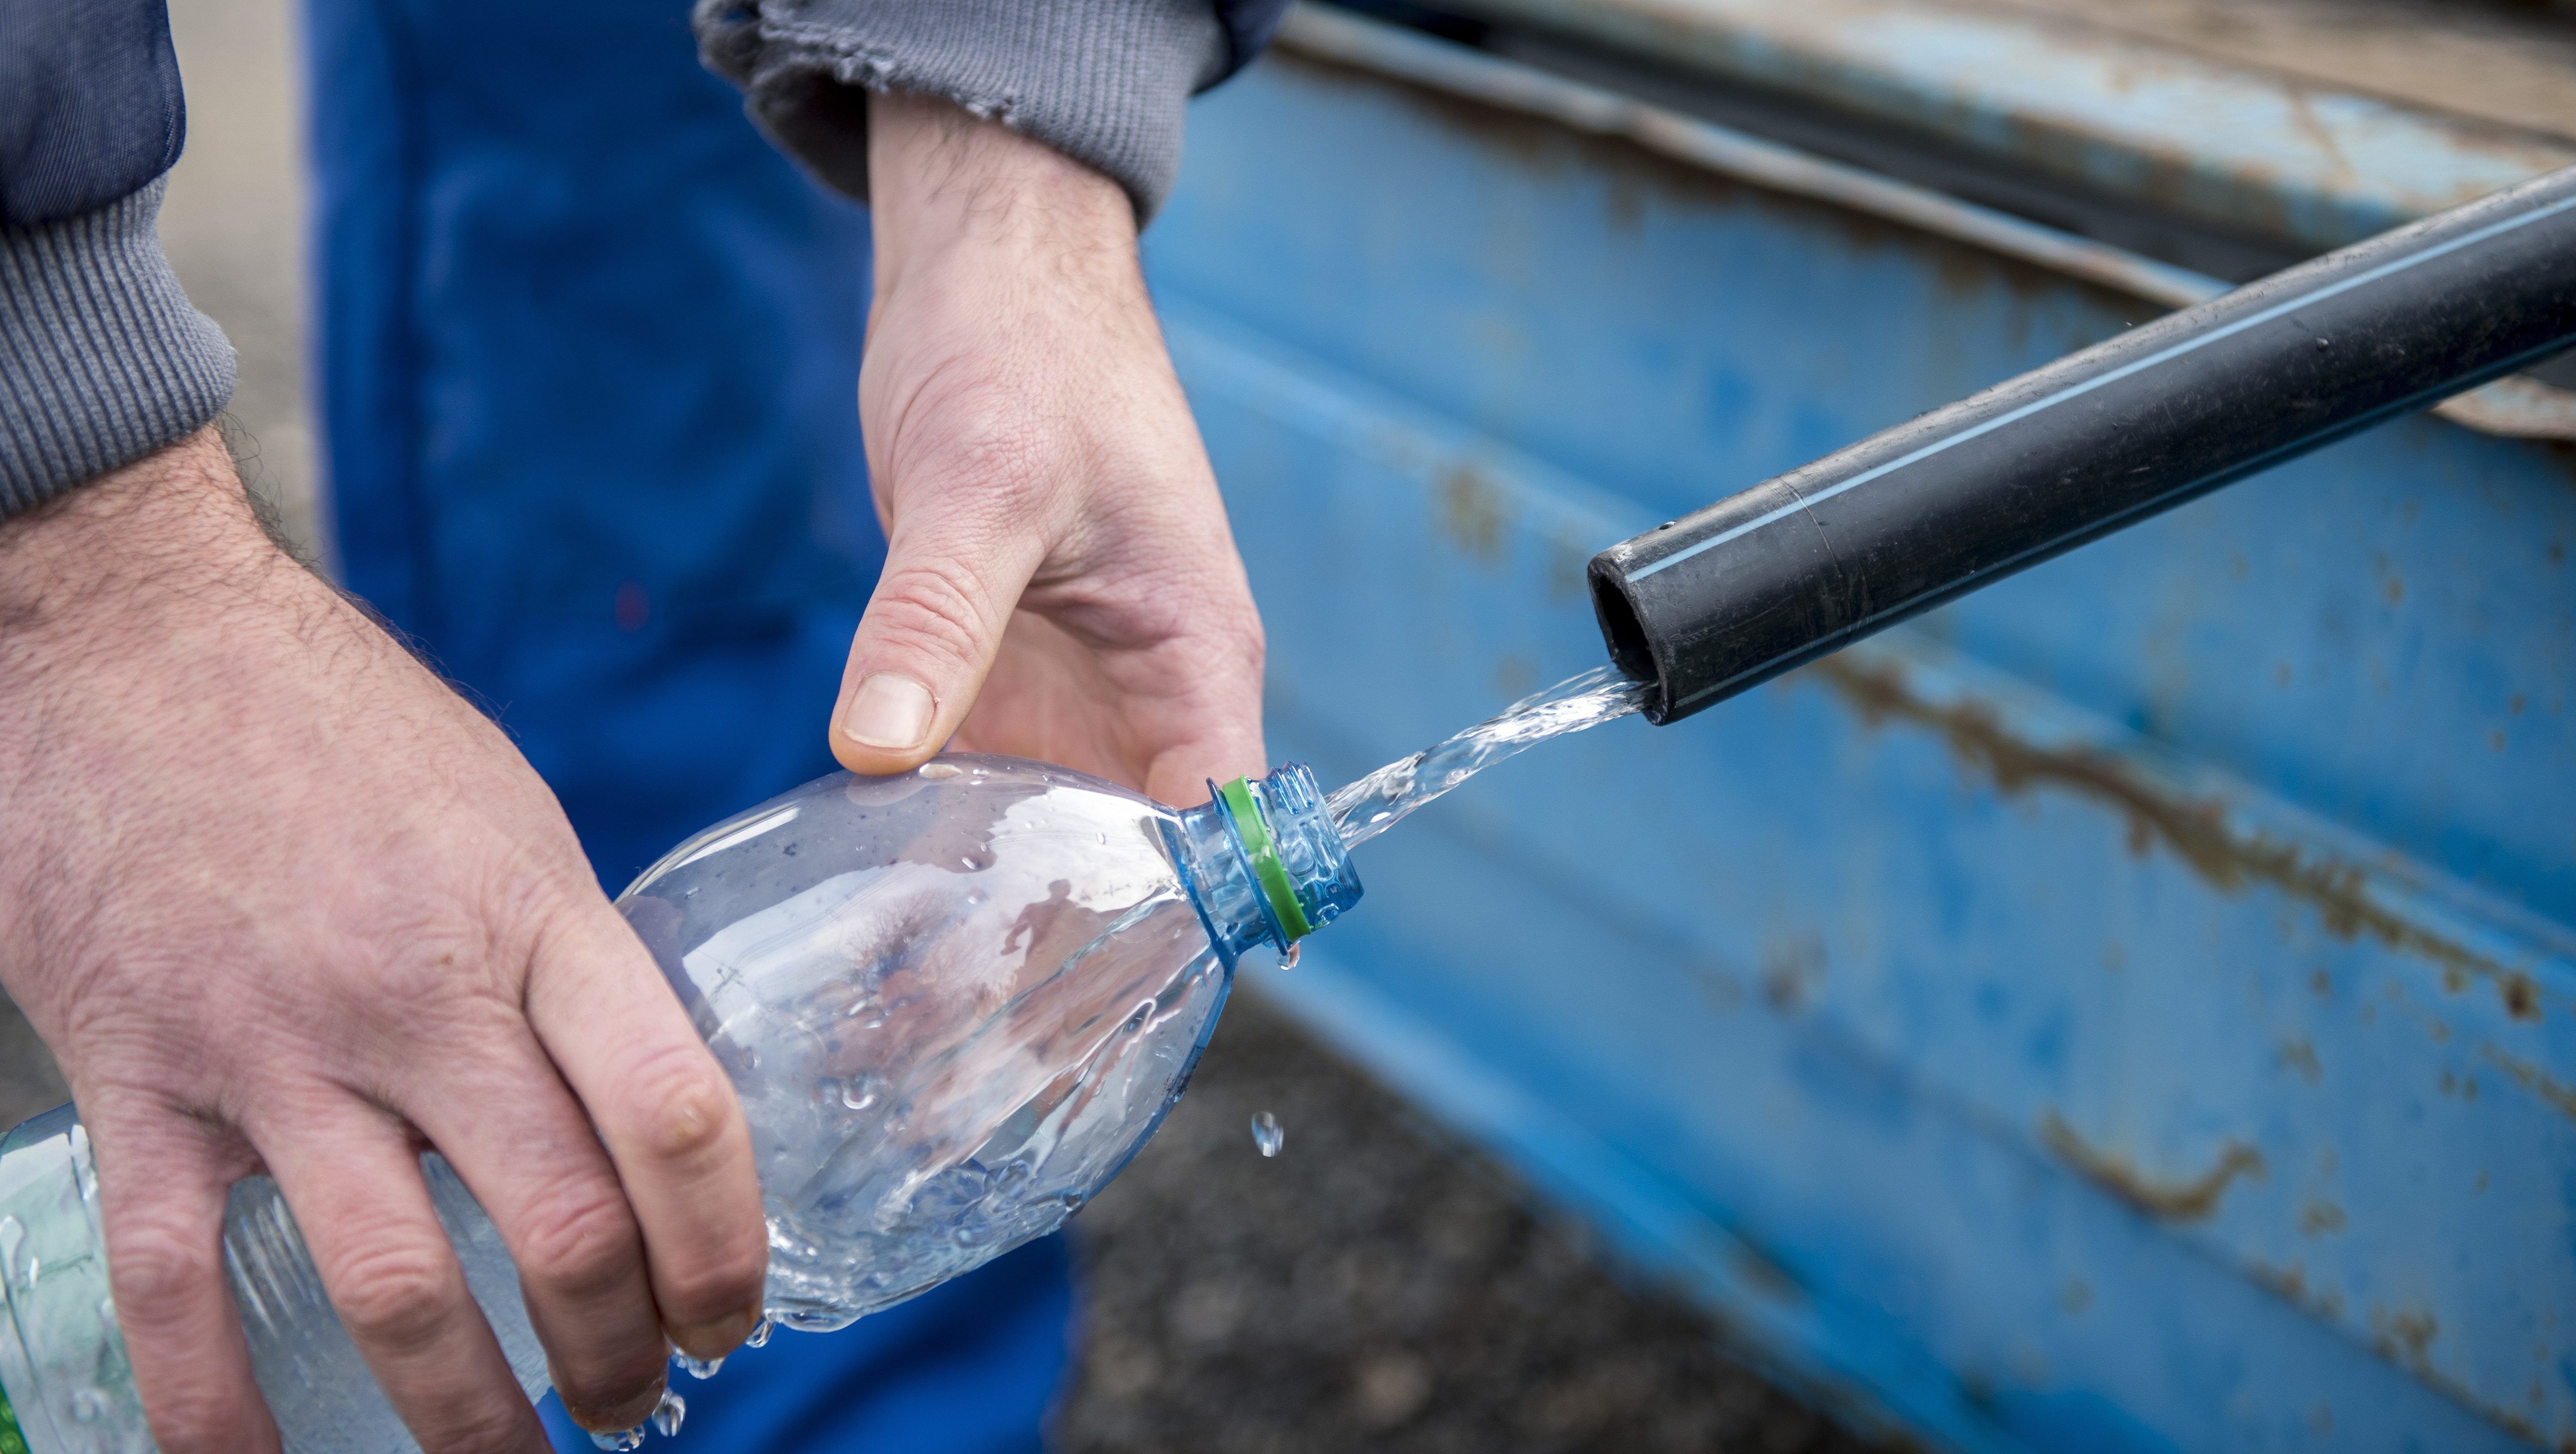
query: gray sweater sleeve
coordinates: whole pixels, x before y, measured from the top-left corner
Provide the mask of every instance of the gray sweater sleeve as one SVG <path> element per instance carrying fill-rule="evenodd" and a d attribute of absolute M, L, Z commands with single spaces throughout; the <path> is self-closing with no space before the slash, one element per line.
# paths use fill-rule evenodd
<path fill-rule="evenodd" d="M 865 92 L 898 91 L 942 97 L 1061 151 L 1122 183 L 1143 222 L 1160 206 L 1178 172 L 1184 104 L 1192 93 L 1225 75 L 1239 46 L 1209 0 L 696 0 L 694 22 L 705 62 L 746 91 L 748 109 L 772 138 L 835 189 L 862 201 L 867 196 Z"/>
<path fill-rule="evenodd" d="M 234 353 L 220 329 L 190 304 L 161 251 L 155 224 L 167 181 L 155 179 L 141 190 L 93 211 L 50 222 L 0 227 L 0 515 L 15 514 L 87 479 L 144 456 L 201 428 L 229 402 L 234 380 Z"/>
<path fill-rule="evenodd" d="M 235 359 L 219 328 L 189 305 L 160 248 L 156 227 L 166 174 L 185 141 L 185 110 L 163 0 L 0 0 L 0 516 L 15 513 L 196 431 L 230 399 Z"/>

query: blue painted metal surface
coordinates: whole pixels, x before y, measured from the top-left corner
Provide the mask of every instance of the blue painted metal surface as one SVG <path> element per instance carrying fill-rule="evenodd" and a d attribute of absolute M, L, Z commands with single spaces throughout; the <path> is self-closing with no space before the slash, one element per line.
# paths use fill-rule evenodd
<path fill-rule="evenodd" d="M 2084 550 L 1669 730 L 1631 721 L 1545 748 L 1466 788 L 1362 852 L 1371 903 L 1265 988 L 1724 1314 L 1752 1345 L 1856 1409 L 1954 1449 L 2483 1449 L 2576 1439 L 2576 1243 L 2576 565 L 2576 457 L 2419 418 L 2383 428 Z M 1601 659 L 1581 572 L 1598 546 L 2153 315 L 2153 305 L 1962 242 L 1355 71 L 1283 55 L 1197 108 L 1186 181 L 1148 241 L 1149 269 L 1271 627 L 1273 750 L 1349 777 Z"/>
<path fill-rule="evenodd" d="M 2576 162 L 2567 137 L 2413 107 L 2350 89 L 2213 61 L 2173 47 L 2026 9 L 1916 0 L 1466 0 L 1463 8 L 1591 37 L 1737 82 L 1783 89 L 2048 174 L 2125 195 L 2149 197 L 2177 213 L 2325 251 Z"/>

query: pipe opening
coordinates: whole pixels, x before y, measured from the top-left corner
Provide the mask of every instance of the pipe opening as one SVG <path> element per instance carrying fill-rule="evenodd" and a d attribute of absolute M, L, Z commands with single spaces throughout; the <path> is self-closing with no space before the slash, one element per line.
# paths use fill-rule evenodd
<path fill-rule="evenodd" d="M 1616 568 L 1598 556 L 1590 564 L 1587 574 L 1596 617 L 1615 666 L 1625 674 L 1649 687 L 1649 702 L 1660 703 L 1662 695 L 1653 653 L 1638 614 L 1627 597 Z"/>

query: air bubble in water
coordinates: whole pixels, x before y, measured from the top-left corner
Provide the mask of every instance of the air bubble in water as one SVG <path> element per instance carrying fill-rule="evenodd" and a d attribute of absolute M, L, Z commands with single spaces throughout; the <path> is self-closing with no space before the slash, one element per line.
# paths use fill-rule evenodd
<path fill-rule="evenodd" d="M 92 1423 L 100 1419 L 109 1410 L 109 1401 L 106 1395 L 96 1388 L 84 1388 L 76 1392 L 71 1402 L 71 1410 L 75 1420 L 82 1423 Z"/>
<path fill-rule="evenodd" d="M 1263 1157 L 1270 1158 L 1278 1155 L 1284 1143 L 1284 1130 L 1272 1112 L 1265 1109 L 1252 1118 L 1251 1129 L 1257 1147 Z"/>
<path fill-rule="evenodd" d="M 679 1433 L 687 1413 L 687 1405 L 684 1398 L 666 1388 L 651 1418 L 652 1426 L 666 1437 L 675 1436 Z"/>

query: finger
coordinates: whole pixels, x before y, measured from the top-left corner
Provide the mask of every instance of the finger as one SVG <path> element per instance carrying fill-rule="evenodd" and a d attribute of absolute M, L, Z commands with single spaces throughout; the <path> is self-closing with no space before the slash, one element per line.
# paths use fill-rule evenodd
<path fill-rule="evenodd" d="M 529 976 L 528 1014 L 539 1039 L 588 1113 L 643 1235 L 646 1265 L 663 1327 L 680 1350 L 703 1360 L 722 1357 L 741 1344 L 759 1320 L 767 1257 L 767 1236 L 750 1138 L 733 1086 L 699 1037 L 642 944 L 605 902 L 569 913 L 543 944 Z"/>
<path fill-rule="evenodd" d="M 414 1123 L 444 1154 L 498 1230 L 517 1268 L 530 1323 L 547 1351 L 555 1388 L 575 1422 L 592 1429 L 631 1428 L 649 1412 L 666 1370 L 668 1350 L 645 1264 L 643 1238 L 614 1169 L 581 1108 L 531 1033 L 505 1037 L 478 1064 L 448 1060 L 435 1080 L 406 1092 L 402 1100 Z"/>
<path fill-rule="evenodd" d="M 939 749 L 964 718 L 994 660 L 1015 605 L 1043 555 L 1043 546 L 1025 521 L 1006 518 L 1010 491 L 979 490 L 932 497 L 931 513 L 916 511 L 899 521 L 890 538 L 886 565 L 853 640 L 829 741 L 837 760 L 854 772 L 877 775 L 907 771 Z"/>
<path fill-rule="evenodd" d="M 387 1398 L 427 1454 L 513 1450 L 541 1454 L 548 1448 L 543 1429 L 471 1294 L 427 1192 L 415 1151 L 403 1127 L 392 1116 L 351 1101 L 329 1113 L 307 1116 L 283 1127 L 254 1126 L 252 1136 L 284 1192 L 332 1305 Z"/>
<path fill-rule="evenodd" d="M 1208 799 L 1210 782 L 1223 783 L 1237 776 L 1256 776 L 1269 771 L 1263 734 L 1261 671 L 1262 643 L 1257 621 L 1247 638 L 1182 643 L 1175 649 L 1188 658 L 1193 680 L 1178 698 L 1155 709 L 1168 721 L 1183 725 L 1147 764 L 1145 789 L 1150 796 L 1175 806 L 1193 806 Z"/>
<path fill-rule="evenodd" d="M 254 1381 L 247 1342 L 223 1272 L 222 1223 L 229 1186 L 248 1166 L 249 1158 L 206 1126 L 167 1113 L 129 1123 L 111 1112 L 86 1118 L 100 1173 L 100 1203 L 116 1317 L 156 1444 L 165 1454 L 272 1454 L 281 1447 L 276 1427 Z"/>

